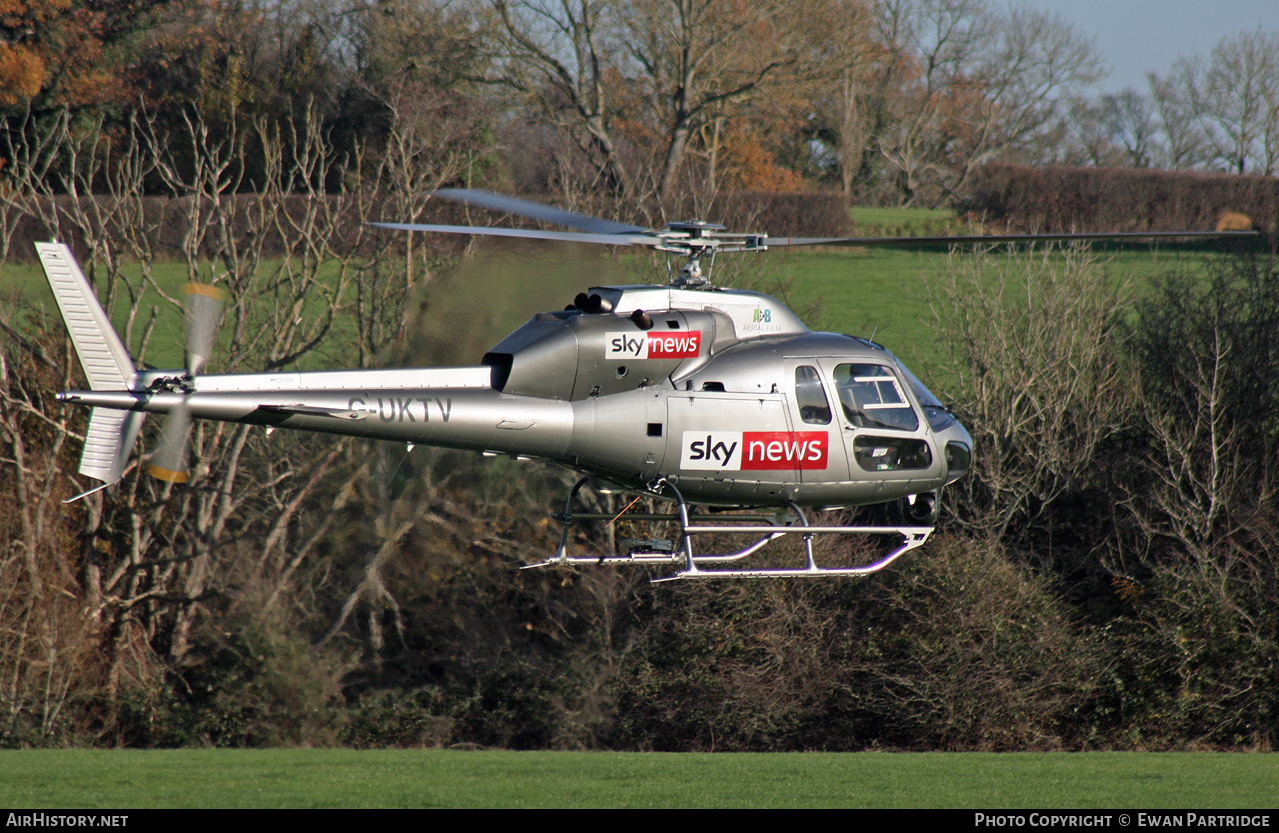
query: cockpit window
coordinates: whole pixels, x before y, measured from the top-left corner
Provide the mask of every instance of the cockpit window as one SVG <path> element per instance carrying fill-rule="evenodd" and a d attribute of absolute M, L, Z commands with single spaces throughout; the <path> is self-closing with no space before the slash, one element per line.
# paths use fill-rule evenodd
<path fill-rule="evenodd" d="M 810 366 L 798 366 L 795 375 L 796 398 L 802 421 L 811 424 L 829 424 L 831 420 L 831 410 L 817 369 Z"/>
<path fill-rule="evenodd" d="M 847 420 L 856 427 L 913 431 L 919 428 L 918 418 L 905 395 L 896 376 L 886 366 L 870 364 L 841 364 L 836 367 L 834 375 L 837 395 Z"/>

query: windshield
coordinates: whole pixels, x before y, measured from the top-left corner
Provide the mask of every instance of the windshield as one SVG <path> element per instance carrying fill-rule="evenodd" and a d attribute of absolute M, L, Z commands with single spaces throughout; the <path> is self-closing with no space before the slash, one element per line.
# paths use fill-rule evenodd
<path fill-rule="evenodd" d="M 955 415 L 894 355 L 882 345 L 858 336 L 850 336 L 864 345 L 884 352 L 895 364 L 923 410 L 930 427 L 936 433 L 944 430 L 957 422 Z"/>
<path fill-rule="evenodd" d="M 897 365 L 916 399 L 919 403 L 932 430 L 936 432 L 942 431 L 957 421 L 953 413 L 943 405 L 939 399 L 928 390 L 918 378 L 914 376 L 898 359 Z"/>

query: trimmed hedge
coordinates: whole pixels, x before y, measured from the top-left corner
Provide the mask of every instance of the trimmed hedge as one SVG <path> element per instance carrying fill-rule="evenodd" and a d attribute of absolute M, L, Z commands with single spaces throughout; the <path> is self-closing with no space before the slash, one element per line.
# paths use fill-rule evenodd
<path fill-rule="evenodd" d="M 712 207 L 713 215 L 701 218 L 723 225 L 731 232 L 760 232 L 775 236 L 792 236 L 839 237 L 850 233 L 850 222 L 847 209 L 841 193 L 819 191 L 803 192 L 782 192 L 737 190 L 724 192 Z M 675 216 L 692 217 L 693 213 L 675 211 Z"/>
<path fill-rule="evenodd" d="M 1136 169 L 1051 166 L 1036 168 L 998 163 L 982 167 L 974 175 L 966 195 L 955 204 L 958 211 L 973 214 L 987 222 L 1006 224 L 1010 231 L 1034 232 L 1212 230 L 1222 214 L 1235 212 L 1247 215 L 1256 228 L 1273 233 L 1279 225 L 1279 177 Z"/>

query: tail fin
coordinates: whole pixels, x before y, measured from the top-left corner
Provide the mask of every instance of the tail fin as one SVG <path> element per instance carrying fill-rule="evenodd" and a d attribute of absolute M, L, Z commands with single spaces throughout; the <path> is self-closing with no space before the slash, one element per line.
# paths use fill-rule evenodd
<path fill-rule="evenodd" d="M 81 475 L 103 481 L 103 488 L 121 480 L 129 451 L 133 445 L 145 416 L 143 412 L 131 412 L 92 407 L 79 469 Z"/>
<path fill-rule="evenodd" d="M 41 262 L 92 390 L 129 390 L 136 371 L 128 352 L 67 246 L 60 243 L 35 243 Z"/>
<path fill-rule="evenodd" d="M 135 385 L 136 369 L 126 348 L 67 246 L 60 243 L 36 243 L 37 251 L 86 376 L 91 390 L 129 390 Z M 91 412 L 79 471 L 82 475 L 103 481 L 103 486 L 111 485 L 121 478 L 128 453 L 139 431 L 144 413 L 95 408 Z"/>

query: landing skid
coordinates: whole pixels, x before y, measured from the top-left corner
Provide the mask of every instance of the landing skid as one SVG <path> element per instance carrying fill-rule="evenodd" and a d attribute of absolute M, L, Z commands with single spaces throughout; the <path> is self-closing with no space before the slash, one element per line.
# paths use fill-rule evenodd
<path fill-rule="evenodd" d="M 669 564 L 682 568 L 673 574 L 654 579 L 654 583 L 681 580 L 719 578 L 776 578 L 830 576 L 862 576 L 882 570 L 902 555 L 925 543 L 935 527 L 913 526 L 810 526 L 802 509 L 793 503 L 775 515 L 749 514 L 697 515 L 697 525 L 691 524 L 688 505 L 674 485 L 663 479 L 655 482 L 648 491 L 652 496 L 674 501 L 677 511 L 666 513 L 627 513 L 621 516 L 573 510 L 579 491 L 592 479 L 584 476 L 574 485 L 567 498 L 564 511 L 552 516 L 563 525 L 559 547 L 552 557 L 522 569 L 571 564 Z M 625 555 L 579 556 L 569 554 L 569 540 L 573 524 L 581 522 L 617 520 L 619 516 L 631 521 L 661 521 L 679 523 L 679 536 L 676 542 L 660 541 L 634 542 Z M 896 535 L 902 539 L 899 545 L 875 562 L 855 567 L 823 567 L 816 564 L 813 551 L 813 538 L 818 535 Z M 803 567 L 746 569 L 707 567 L 707 565 L 733 564 L 756 554 L 773 541 L 791 534 L 803 535 L 805 562 Z M 720 535 L 734 533 L 759 535 L 753 543 L 735 552 L 716 554 L 694 553 L 693 536 Z"/>

